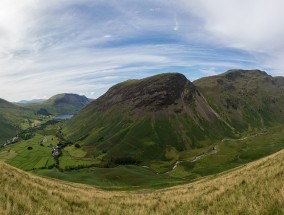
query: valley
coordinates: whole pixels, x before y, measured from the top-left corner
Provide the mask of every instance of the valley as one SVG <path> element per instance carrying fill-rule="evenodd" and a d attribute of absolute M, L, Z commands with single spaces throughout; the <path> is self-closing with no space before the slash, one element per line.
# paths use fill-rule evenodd
<path fill-rule="evenodd" d="M 277 120 L 273 117 L 275 111 L 269 112 L 269 106 L 254 108 L 255 103 L 249 108 L 245 106 L 244 101 L 236 103 L 234 108 L 221 104 L 229 100 L 220 101 L 215 98 L 213 100 L 201 83 L 205 80 L 196 81 L 201 91 L 179 74 L 170 73 L 156 76 L 137 81 L 127 81 L 111 88 L 107 93 L 84 108 L 72 117 L 71 112 L 61 112 L 59 117 L 51 117 L 43 116 L 39 124 L 33 129 L 26 127 L 30 136 L 15 143 L 7 145 L 0 150 L 0 159 L 13 166 L 35 174 L 68 181 L 93 185 L 104 189 L 119 190 L 133 190 L 149 188 L 160 188 L 192 182 L 207 176 L 217 174 L 248 163 L 269 155 L 284 148 L 284 125 L 278 120 L 282 117 L 281 112 Z M 231 98 L 238 95 L 238 90 L 243 88 L 241 81 L 246 82 L 246 76 L 250 77 L 251 87 L 254 80 L 258 84 L 271 77 L 266 74 L 254 70 L 250 71 L 232 71 L 219 76 L 215 83 L 219 83 L 223 78 L 222 88 L 226 80 L 235 86 L 235 90 L 217 92 Z M 136 93 L 137 89 L 141 90 L 141 86 L 146 93 L 140 95 Z M 251 115 L 246 115 L 249 109 L 259 111 Z M 129 115 L 118 114 L 117 110 L 125 110 Z M 129 91 L 133 91 L 134 98 L 128 96 Z M 235 77 L 235 72 L 238 80 L 231 80 L 231 76 Z M 272 83 L 271 87 L 278 91 L 277 87 Z M 175 90 L 166 87 L 176 85 Z M 214 76 L 209 79 L 209 83 L 216 78 Z M 282 97 L 278 97 L 276 101 L 281 102 Z M 183 96 L 179 99 L 179 89 Z M 268 113 L 261 115 L 262 109 Z M 56 154 L 52 152 L 57 145 Z M 133 103 L 127 103 L 130 98 Z M 207 100 L 202 93 L 206 95 Z"/>
<path fill-rule="evenodd" d="M 215 213 L 224 214 L 250 213 L 256 207 L 261 214 L 270 211 L 280 214 L 284 209 L 278 204 L 283 200 L 282 195 L 283 165 L 279 161 L 283 158 L 284 140 L 284 128 L 282 110 L 284 106 L 284 97 L 282 93 L 282 82 L 258 70 L 244 71 L 235 70 L 216 76 L 195 81 L 196 85 L 177 73 L 162 74 L 144 79 L 127 81 L 114 86 L 104 95 L 88 104 L 85 99 L 71 94 L 61 94 L 46 102 L 20 105 L 3 102 L 2 106 L 4 122 L 10 123 L 12 133 L 4 137 L 0 150 L 0 179 L 4 192 L 0 204 L 0 213 L 20 214 L 24 211 L 28 214 L 48 209 L 47 214 L 109 213 L 114 210 L 118 213 L 125 214 L 133 213 L 144 214 L 155 211 L 157 215 L 169 210 L 178 215 L 186 212 L 209 214 Z M 28 200 L 23 204 L 20 200 L 26 189 L 29 189 Z M 257 190 L 263 183 L 271 189 L 262 190 L 261 196 Z M 10 118 L 8 117 L 14 110 L 17 114 Z M 258 198 L 248 198 L 248 195 L 258 195 Z M 231 204 L 237 200 L 240 206 Z M 39 203 L 32 206 L 34 199 Z M 44 200 L 46 195 L 48 195 L 48 202 Z M 270 90 L 276 92 L 270 96 Z M 249 78 L 250 85 L 245 84 Z M 248 98 L 243 96 L 245 90 Z M 258 96 L 257 102 L 253 99 Z"/>
<path fill-rule="evenodd" d="M 284 126 L 277 126 L 271 129 L 264 135 L 258 135 L 252 134 L 244 139 L 227 140 L 215 142 L 216 151 L 212 151 L 212 146 L 187 152 L 182 152 L 177 156 L 178 161 L 174 160 L 168 161 L 154 161 L 149 164 L 129 165 L 114 165 L 110 167 L 104 167 L 104 163 L 103 156 L 95 157 L 88 157 L 86 151 L 81 148 L 77 148 L 72 144 L 62 149 L 62 154 L 58 160 L 58 166 L 52 154 L 50 143 L 54 145 L 58 144 L 59 140 L 54 129 L 54 124 L 44 130 L 37 133 L 32 139 L 8 146 L 1 150 L 0 155 L 0 159 L 14 166 L 33 173 L 45 176 L 73 182 L 90 184 L 101 188 L 115 190 L 132 190 L 150 188 L 161 188 L 191 182 L 206 176 L 219 173 L 248 163 L 276 152 L 284 148 Z M 31 150 L 27 149 L 30 145 L 33 149 Z M 47 141 L 42 144 L 42 142 L 45 138 Z"/>

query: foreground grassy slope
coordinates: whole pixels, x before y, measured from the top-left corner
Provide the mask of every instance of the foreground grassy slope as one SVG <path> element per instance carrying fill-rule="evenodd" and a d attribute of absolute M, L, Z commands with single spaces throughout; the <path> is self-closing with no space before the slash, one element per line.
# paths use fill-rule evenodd
<path fill-rule="evenodd" d="M 284 166 L 283 162 L 284 156 L 284 151 L 282 151 L 234 170 L 213 177 L 209 177 L 197 182 L 189 184 L 156 191 L 124 192 L 103 191 L 93 187 L 42 178 L 15 168 L 1 162 L 0 182 L 0 213 L 3 214 L 284 214 L 284 203 Z"/>

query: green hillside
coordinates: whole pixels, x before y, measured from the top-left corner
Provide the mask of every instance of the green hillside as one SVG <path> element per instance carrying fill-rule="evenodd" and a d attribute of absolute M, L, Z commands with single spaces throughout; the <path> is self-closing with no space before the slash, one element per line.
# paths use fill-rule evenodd
<path fill-rule="evenodd" d="M 284 115 L 284 77 L 273 77 L 260 70 L 230 70 L 223 74 L 214 76 L 206 77 L 193 82 L 204 95 L 211 106 L 226 122 L 239 131 L 247 131 L 252 129 L 269 127 L 277 123 L 283 123 Z"/>
<path fill-rule="evenodd" d="M 86 98 L 85 96 L 81 96 L 76 94 L 71 94 L 66 93 L 62 94 L 59 94 L 52 97 L 39 103 L 31 104 L 22 104 L 23 106 L 34 110 L 37 114 L 44 115 L 56 115 L 69 114 L 73 114 L 79 111 L 88 104 L 90 103 L 90 99 Z"/>
<path fill-rule="evenodd" d="M 35 121 L 35 117 L 34 112 L 30 110 L 11 103 L 2 99 L 0 99 L 0 143 L 2 143 L 6 140 L 16 135 L 18 131 L 25 128 L 25 124 L 29 123 L 30 121 L 30 125 L 34 119 Z"/>

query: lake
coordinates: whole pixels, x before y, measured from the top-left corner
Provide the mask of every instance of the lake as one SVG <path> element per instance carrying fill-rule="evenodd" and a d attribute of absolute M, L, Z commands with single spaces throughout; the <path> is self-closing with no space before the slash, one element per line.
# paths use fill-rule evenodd
<path fill-rule="evenodd" d="M 73 114 L 67 114 L 63 115 L 59 115 L 54 118 L 56 120 L 65 120 L 69 119 L 73 117 Z"/>

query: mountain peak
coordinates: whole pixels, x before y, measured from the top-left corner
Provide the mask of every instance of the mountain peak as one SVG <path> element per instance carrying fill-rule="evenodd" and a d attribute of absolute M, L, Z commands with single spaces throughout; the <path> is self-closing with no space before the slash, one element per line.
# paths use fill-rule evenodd
<path fill-rule="evenodd" d="M 235 69 L 232 69 L 222 74 L 229 80 L 232 80 L 233 81 L 240 77 L 242 77 L 246 75 L 250 75 L 263 76 L 270 76 L 264 71 L 256 69 L 252 70 Z"/>
<path fill-rule="evenodd" d="M 86 96 L 76 95 L 78 94 L 66 93 L 61 93 L 63 94 L 59 94 L 52 96 L 49 100 L 48 98 L 47 102 L 51 102 L 58 105 L 63 104 L 75 102 L 82 103 L 84 105 L 85 105 L 91 102 L 90 101 Z"/>
<path fill-rule="evenodd" d="M 155 110 L 159 110 L 165 107 L 167 107 L 175 103 L 182 95 L 185 89 L 185 88 L 195 90 L 194 86 L 183 74 L 177 73 L 165 73 L 153 76 L 139 80 L 129 80 L 116 85 L 110 88 L 107 93 L 100 97 L 97 101 L 98 106 L 102 109 L 116 105 L 131 105 L 135 109 L 140 109 L 149 108 Z"/>

